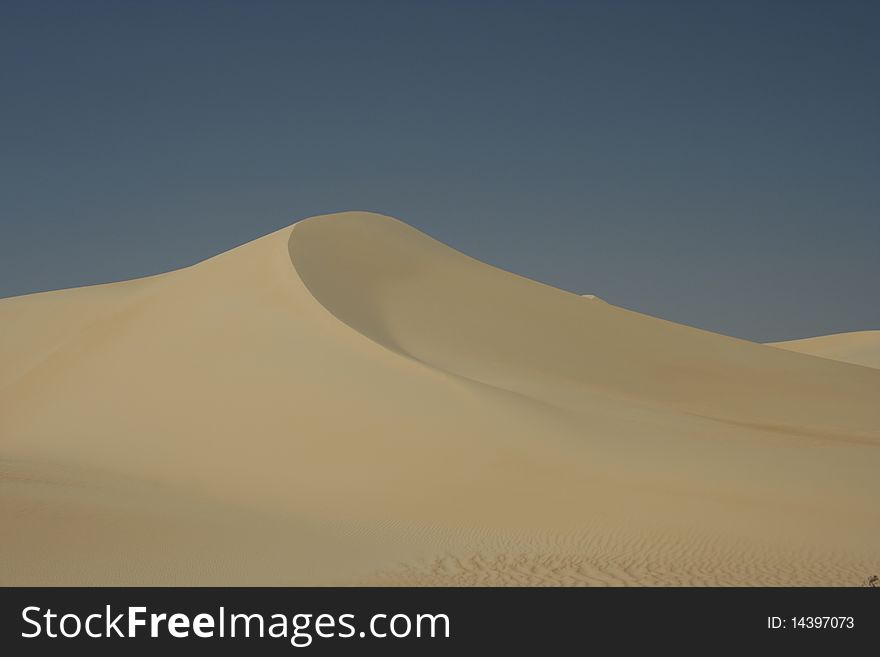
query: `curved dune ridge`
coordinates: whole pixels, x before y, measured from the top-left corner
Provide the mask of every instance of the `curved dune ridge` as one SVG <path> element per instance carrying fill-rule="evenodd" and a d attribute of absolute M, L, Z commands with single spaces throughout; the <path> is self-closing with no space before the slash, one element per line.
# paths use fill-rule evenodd
<path fill-rule="evenodd" d="M 354 212 L 310 218 L 187 269 L 135 281 L 0 300 L 0 565 L 1 584 L 373 584 L 502 585 L 857 584 L 880 569 L 880 371 L 708 333 L 580 297 L 482 264 L 387 216 Z"/>
<path fill-rule="evenodd" d="M 880 330 L 863 331 L 837 334 L 781 342 L 767 343 L 773 346 L 810 355 L 876 368 L 880 368 Z"/>

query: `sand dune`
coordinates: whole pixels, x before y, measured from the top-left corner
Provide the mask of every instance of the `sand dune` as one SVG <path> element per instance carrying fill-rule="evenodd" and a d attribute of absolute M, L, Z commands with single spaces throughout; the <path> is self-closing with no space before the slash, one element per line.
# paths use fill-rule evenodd
<path fill-rule="evenodd" d="M 712 334 L 582 298 L 479 263 L 388 217 L 364 212 L 314 217 L 186 269 L 136 281 L 0 300 L 0 584 L 457 584 L 668 585 L 857 584 L 880 569 L 880 371 Z"/>
<path fill-rule="evenodd" d="M 880 330 L 873 330 L 829 335 L 781 342 L 769 343 L 773 346 L 802 353 L 874 368 L 880 368 Z"/>

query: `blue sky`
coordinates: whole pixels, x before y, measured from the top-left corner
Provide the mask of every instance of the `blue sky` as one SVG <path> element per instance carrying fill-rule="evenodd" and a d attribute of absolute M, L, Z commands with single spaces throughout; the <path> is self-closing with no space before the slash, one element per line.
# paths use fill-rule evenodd
<path fill-rule="evenodd" d="M 388 213 L 481 260 L 572 291 L 598 294 L 612 303 L 707 329 L 759 341 L 880 327 L 880 3 L 851 1 L 671 2 L 256 1 L 82 2 L 3 2 L 0 14 L 0 296 L 125 279 L 185 266 L 310 215 L 356 208 Z"/>

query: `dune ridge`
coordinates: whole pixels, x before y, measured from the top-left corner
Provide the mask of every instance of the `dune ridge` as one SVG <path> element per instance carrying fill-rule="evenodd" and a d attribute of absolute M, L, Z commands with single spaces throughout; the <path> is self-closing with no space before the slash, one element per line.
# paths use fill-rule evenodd
<path fill-rule="evenodd" d="M 0 521 L 10 539 L 0 544 L 1 584 L 467 584 L 499 585 L 856 584 L 880 568 L 880 451 L 880 371 L 708 333 L 587 299 L 484 265 L 387 216 L 355 212 L 311 218 L 186 269 L 146 279 L 0 300 Z"/>
<path fill-rule="evenodd" d="M 880 330 L 870 330 L 835 334 L 787 341 L 767 343 L 772 346 L 797 352 L 868 367 L 880 368 Z"/>

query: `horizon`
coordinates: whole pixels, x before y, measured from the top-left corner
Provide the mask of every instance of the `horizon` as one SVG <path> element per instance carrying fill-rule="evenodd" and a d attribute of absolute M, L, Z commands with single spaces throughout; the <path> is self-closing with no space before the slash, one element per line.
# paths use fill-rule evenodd
<path fill-rule="evenodd" d="M 742 3 L 709 7 L 696 4 L 522 2 L 482 5 L 336 2 L 302 5 L 156 2 L 147 7 L 103 2 L 6 4 L 1 11 L 4 87 L 0 166 L 6 185 L 0 200 L 0 298 L 143 277 L 186 267 L 311 216 L 358 209 L 392 216 L 483 262 L 576 294 L 594 294 L 614 305 L 722 334 L 764 342 L 879 328 L 880 212 L 878 140 L 880 8 L 867 2 Z"/>

